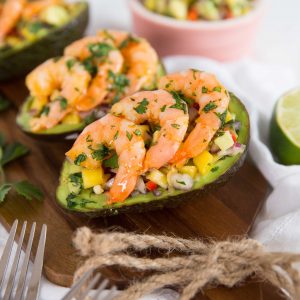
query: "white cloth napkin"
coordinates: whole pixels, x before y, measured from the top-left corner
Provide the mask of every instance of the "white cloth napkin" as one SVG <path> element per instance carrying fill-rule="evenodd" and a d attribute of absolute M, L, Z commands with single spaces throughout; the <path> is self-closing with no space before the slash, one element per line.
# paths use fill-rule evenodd
<path fill-rule="evenodd" d="M 269 182 L 273 189 L 255 223 L 252 233 L 252 237 L 260 241 L 271 251 L 287 251 L 300 252 L 300 197 L 300 166 L 284 166 L 275 162 L 268 148 L 268 128 L 269 122 L 275 102 L 283 93 L 298 85 L 297 76 L 288 69 L 262 64 L 248 60 L 241 61 L 230 64 L 223 64 L 199 57 L 174 56 L 163 59 L 169 73 L 191 68 L 195 68 L 215 73 L 222 83 L 230 90 L 243 100 L 249 112 L 251 121 L 251 134 L 250 153 L 257 166 Z M 67 289 L 53 285 L 43 278 L 40 300 L 58 300 L 66 293 Z M 142 299 L 147 300 L 169 300 L 177 299 L 177 294 L 169 290 L 165 290 Z M 4 229 L 0 226 L 0 252 L 1 252 L 7 236 Z"/>

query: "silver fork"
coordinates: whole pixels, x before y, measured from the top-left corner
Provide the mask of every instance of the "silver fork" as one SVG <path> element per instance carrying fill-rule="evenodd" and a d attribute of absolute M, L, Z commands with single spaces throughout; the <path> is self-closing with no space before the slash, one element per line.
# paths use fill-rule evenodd
<path fill-rule="evenodd" d="M 9 271 L 8 265 L 12 255 L 12 250 L 18 224 L 18 220 L 15 220 L 9 234 L 9 237 L 6 243 L 0 262 L 0 300 L 10 300 L 8 299 L 18 300 L 24 299 L 29 300 L 34 300 L 38 299 L 39 293 L 40 281 L 42 273 L 44 253 L 46 239 L 47 227 L 44 223 L 42 227 L 40 238 L 30 278 L 28 283 L 26 286 L 26 281 L 28 273 L 28 269 L 33 240 L 35 235 L 36 223 L 32 224 L 24 258 L 20 270 L 20 275 L 17 276 L 25 233 L 27 225 L 26 220 L 23 224 L 20 236 L 18 240 L 18 244 L 11 268 Z M 4 293 L 4 281 L 5 277 L 8 277 L 7 285 Z M 13 297 L 13 290 L 16 289 L 15 295 Z M 3 291 L 4 295 L 2 296 Z"/>
<path fill-rule="evenodd" d="M 104 279 L 100 284 L 98 288 L 94 291 L 94 295 L 90 297 L 89 293 L 95 288 L 101 277 L 101 276 L 98 272 L 94 277 L 93 275 L 94 269 L 92 269 L 86 273 L 73 285 L 68 293 L 64 296 L 62 300 L 82 300 L 86 298 L 89 294 L 89 300 L 97 300 L 100 295 L 101 292 L 107 287 L 109 283 L 108 279 Z M 108 291 L 108 292 L 105 297 L 100 299 L 105 300 L 110 300 L 117 289 L 116 286 L 112 286 Z"/>

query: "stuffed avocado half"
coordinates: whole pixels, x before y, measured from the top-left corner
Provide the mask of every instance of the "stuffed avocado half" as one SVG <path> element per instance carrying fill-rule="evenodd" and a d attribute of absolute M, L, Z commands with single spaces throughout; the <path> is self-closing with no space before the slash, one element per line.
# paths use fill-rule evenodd
<path fill-rule="evenodd" d="M 74 42 L 65 48 L 63 56 L 47 60 L 31 72 L 26 78 L 26 84 L 30 94 L 24 103 L 17 118 L 17 122 L 23 131 L 33 136 L 40 137 L 48 137 L 60 135 L 64 136 L 74 132 L 80 131 L 88 124 L 105 115 L 113 103 L 118 102 L 121 98 L 141 90 L 156 90 L 159 79 L 165 75 L 165 70 L 155 51 L 146 40 L 135 36 L 128 32 L 107 30 L 101 30 L 94 36 L 89 36 Z"/>
<path fill-rule="evenodd" d="M 88 23 L 89 16 L 88 5 L 86 1 L 71 2 L 57 1 L 35 1 L 29 2 L 25 1 L 21 1 L 22 9 L 19 13 L 14 11 L 8 7 L 6 13 L 13 14 L 16 22 L 5 25 L 5 9 L 2 10 L 2 15 L 0 15 L 0 22 L 3 30 L 0 30 L 0 80 L 6 80 L 25 75 L 35 67 L 49 58 L 61 55 L 65 47 L 72 42 L 82 37 Z"/>
<path fill-rule="evenodd" d="M 175 206 L 184 200 L 193 199 L 197 201 L 203 192 L 227 181 L 242 165 L 246 156 L 250 131 L 249 116 L 243 104 L 237 97 L 230 93 L 230 99 L 228 107 L 223 113 L 213 112 L 213 102 L 209 101 L 202 109 L 205 115 L 211 112 L 220 118 L 220 125 L 207 145 L 206 149 L 192 158 L 186 158 L 184 162 L 180 161 L 175 162 L 174 155 L 170 162 L 159 168 L 147 168 L 138 178 L 134 188 L 127 198 L 120 201 L 111 198 L 112 185 L 118 176 L 118 156 L 115 151 L 101 144 L 98 149 L 102 154 L 100 168 L 96 163 L 94 168 L 89 169 L 83 166 L 90 157 L 82 153 L 74 157 L 72 151 L 76 150 L 76 144 L 80 143 L 79 138 L 67 155 L 69 159 L 64 162 L 57 192 L 57 201 L 61 207 L 71 212 L 83 213 L 94 217 L 98 216 L 113 215 L 126 212 L 137 212 Z M 185 97 L 189 112 L 189 127 L 184 134 L 184 139 L 180 146 L 179 150 L 184 148 L 187 140 L 199 122 L 192 116 L 199 107 L 191 103 L 189 98 Z M 159 144 L 155 132 L 163 130 L 157 126 L 143 124 L 137 133 L 146 140 L 143 130 L 151 132 L 152 140 L 149 145 L 145 141 L 147 152 L 153 146 Z M 182 94 L 176 92 L 172 93 L 176 104 L 169 107 L 185 110 L 183 102 L 179 102 L 179 97 L 183 98 Z M 138 105 L 133 108 L 145 113 L 146 98 L 142 98 Z M 131 139 L 138 130 L 134 128 L 133 134 L 126 132 L 126 136 Z M 92 139 L 89 135 L 85 135 L 86 142 Z M 208 92 L 207 87 L 202 88 L 202 92 Z M 166 111 L 165 106 L 161 106 L 160 111 Z M 147 158 L 146 154 L 143 168 L 145 168 Z M 155 156 L 156 160 L 161 160 L 160 156 Z M 175 122 L 171 127 L 178 127 Z M 175 157 L 181 152 L 177 150 Z M 218 86 L 215 91 L 220 91 Z"/>

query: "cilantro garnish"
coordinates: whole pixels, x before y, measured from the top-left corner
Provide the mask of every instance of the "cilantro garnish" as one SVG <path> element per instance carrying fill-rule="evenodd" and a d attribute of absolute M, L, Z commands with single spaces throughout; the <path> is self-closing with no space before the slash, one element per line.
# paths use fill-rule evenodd
<path fill-rule="evenodd" d="M 31 23 L 28 24 L 28 31 L 34 34 L 41 30 L 44 26 L 42 25 L 44 24 L 38 21 L 37 22 Z"/>
<path fill-rule="evenodd" d="M 118 156 L 115 151 L 112 156 L 109 158 L 103 161 L 103 166 L 107 168 L 115 169 L 119 167 L 118 162 Z"/>
<path fill-rule="evenodd" d="M 224 126 L 226 123 L 227 110 L 226 110 L 222 113 L 214 113 L 217 115 L 221 122 L 221 128 L 224 127 Z"/>
<path fill-rule="evenodd" d="M 130 34 L 125 40 L 123 40 L 119 47 L 119 49 L 122 49 L 128 46 L 130 42 L 131 43 L 139 43 L 139 39 L 135 37 Z"/>
<path fill-rule="evenodd" d="M 82 185 L 83 181 L 82 177 L 82 173 L 80 172 L 76 173 L 74 173 L 69 175 L 69 178 L 70 182 L 76 185 Z"/>
<path fill-rule="evenodd" d="M 87 155 L 84 153 L 82 153 L 78 155 L 74 161 L 74 164 L 80 166 L 80 164 L 86 160 L 87 159 Z"/>
<path fill-rule="evenodd" d="M 127 131 L 126 130 L 126 135 L 129 141 L 131 141 L 133 137 L 133 135 Z"/>
<path fill-rule="evenodd" d="M 180 127 L 180 125 L 178 124 L 171 124 L 172 127 L 176 129 L 179 129 Z"/>
<path fill-rule="evenodd" d="M 98 69 L 97 67 L 93 62 L 92 57 L 89 57 L 85 59 L 82 63 L 82 64 L 87 72 L 89 72 L 92 77 L 93 77 L 98 73 Z"/>
<path fill-rule="evenodd" d="M 76 60 L 75 62 L 75 59 L 70 59 L 66 61 L 66 65 L 69 71 L 70 71 L 75 64 Z"/>
<path fill-rule="evenodd" d="M 175 104 L 169 107 L 171 108 L 175 108 L 181 110 L 185 113 L 187 113 L 187 111 L 186 102 L 181 98 L 180 94 L 175 91 L 170 91 L 170 92 L 172 95 L 175 101 Z"/>
<path fill-rule="evenodd" d="M 50 110 L 49 106 L 46 105 L 44 106 L 43 107 L 40 114 L 43 115 L 48 116 L 48 115 L 50 111 Z"/>
<path fill-rule="evenodd" d="M 213 101 L 210 101 L 209 103 L 204 106 L 203 110 L 206 114 L 207 113 L 212 110 L 218 107 L 217 106 Z"/>
<path fill-rule="evenodd" d="M 146 113 L 148 104 L 149 104 L 149 101 L 145 98 L 133 109 L 139 114 L 141 114 Z"/>
<path fill-rule="evenodd" d="M 97 57 L 107 57 L 110 51 L 114 49 L 112 45 L 106 43 L 100 42 L 98 43 L 92 43 L 88 45 L 88 48 L 92 56 Z"/>
<path fill-rule="evenodd" d="M 208 87 L 207 89 L 204 85 L 202 88 L 202 93 L 207 93 L 208 91 Z"/>
<path fill-rule="evenodd" d="M 161 107 L 160 110 L 162 112 L 164 112 L 165 111 L 167 106 L 165 105 Z"/>
<path fill-rule="evenodd" d="M 114 136 L 114 140 L 116 140 L 118 138 L 119 132 L 120 131 L 117 131 Z"/>
<path fill-rule="evenodd" d="M 215 168 L 214 166 L 211 170 L 211 172 L 216 172 L 219 168 L 217 165 Z"/>
<path fill-rule="evenodd" d="M 61 110 L 65 110 L 66 109 L 68 104 L 67 99 L 62 96 L 60 96 L 55 99 L 55 100 L 60 102 L 60 104 Z"/>
<path fill-rule="evenodd" d="M 92 154 L 92 158 L 98 161 L 101 161 L 102 160 L 109 155 L 110 151 L 108 147 L 107 148 L 104 144 L 100 144 L 98 149 L 94 150 L 93 150 Z"/>
<path fill-rule="evenodd" d="M 221 87 L 219 86 L 216 87 L 215 88 L 214 86 L 213 91 L 220 92 L 221 92 Z"/>
<path fill-rule="evenodd" d="M 125 74 L 121 74 L 115 73 L 110 70 L 108 72 L 108 76 L 112 83 L 110 90 L 116 92 L 115 98 L 114 99 L 114 103 L 119 101 L 120 97 L 120 96 L 124 91 L 127 86 L 129 86 L 130 82 L 130 81 L 126 76 Z"/>
<path fill-rule="evenodd" d="M 141 136 L 142 134 L 142 132 L 138 129 L 137 128 L 134 132 L 135 135 L 137 136 Z"/>
<path fill-rule="evenodd" d="M 176 180 L 176 182 L 182 185 L 186 185 L 187 184 L 183 181 L 180 181 Z"/>

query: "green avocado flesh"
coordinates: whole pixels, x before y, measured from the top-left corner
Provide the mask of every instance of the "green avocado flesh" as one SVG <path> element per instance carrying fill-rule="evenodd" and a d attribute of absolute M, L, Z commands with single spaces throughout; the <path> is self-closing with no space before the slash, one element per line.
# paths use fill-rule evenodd
<path fill-rule="evenodd" d="M 55 27 L 49 30 L 46 35 L 37 38 L 33 41 L 26 40 L 18 45 L 5 51 L 0 51 L 0 81 L 7 80 L 11 78 L 23 76 L 32 70 L 33 68 L 42 63 L 49 58 L 58 56 L 62 54 L 65 47 L 74 41 L 82 37 L 88 23 L 89 15 L 87 2 L 77 2 L 72 4 L 72 8 L 70 11 L 70 20 L 65 24 L 59 27 Z"/>
<path fill-rule="evenodd" d="M 92 193 L 92 189 L 87 189 L 83 191 L 70 201 L 67 200 L 68 195 L 73 192 L 70 188 L 69 179 L 69 175 L 80 171 L 80 167 L 65 161 L 61 172 L 60 183 L 57 190 L 57 201 L 61 206 L 67 210 L 80 213 L 85 213 L 92 217 L 110 215 L 115 215 L 126 212 L 139 212 L 156 209 L 164 207 L 172 207 L 185 200 L 196 198 L 200 196 L 205 191 L 228 180 L 242 165 L 246 155 L 246 150 L 242 153 L 231 157 L 227 156 L 222 160 L 217 161 L 214 165 L 216 171 L 211 171 L 205 175 L 200 177 L 194 181 L 193 189 L 190 191 L 175 190 L 171 192 L 167 190 L 163 191 L 159 197 L 150 192 L 129 197 L 125 201 L 120 203 L 108 204 L 105 194 L 97 195 Z M 250 127 L 248 114 L 243 104 L 232 94 L 229 108 L 229 112 L 236 114 L 236 121 L 240 121 L 241 125 L 238 138 L 238 142 L 247 146 L 249 139 L 249 129 Z"/>
<path fill-rule="evenodd" d="M 84 120 L 77 124 L 61 124 L 57 125 L 52 128 L 43 130 L 36 132 L 32 132 L 30 128 L 30 120 L 32 117 L 30 113 L 30 109 L 32 101 L 32 98 L 28 97 L 23 104 L 19 113 L 17 117 L 17 123 L 23 131 L 30 134 L 34 136 L 45 136 L 45 137 L 61 135 L 64 136 L 75 132 L 79 132 L 83 130 L 83 128 L 88 124 Z M 150 86 L 143 88 L 146 90 L 153 90 L 157 87 L 157 83 L 159 79 L 166 74 L 165 69 L 162 63 L 160 63 L 158 69 L 157 74 L 153 82 Z"/>

